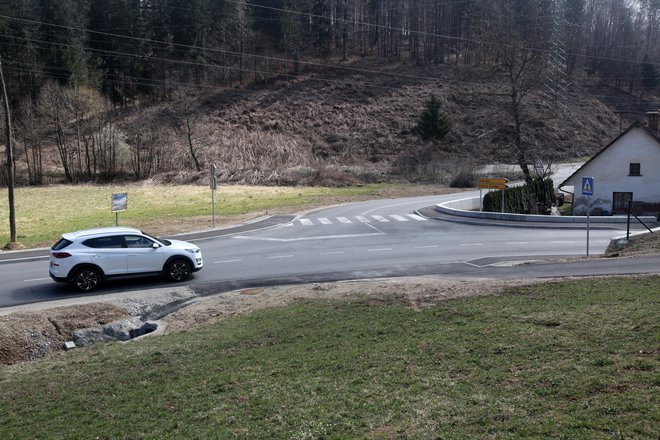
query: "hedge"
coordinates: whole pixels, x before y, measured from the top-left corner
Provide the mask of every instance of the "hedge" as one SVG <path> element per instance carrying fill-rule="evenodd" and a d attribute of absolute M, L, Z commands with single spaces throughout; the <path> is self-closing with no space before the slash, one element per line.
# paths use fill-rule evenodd
<path fill-rule="evenodd" d="M 530 212 L 527 197 L 527 184 L 523 185 L 504 189 L 504 212 L 511 213 L 527 214 Z M 545 207 L 555 203 L 554 185 L 552 179 L 547 179 L 543 182 L 540 178 L 535 178 L 533 183 L 535 190 L 537 201 L 539 204 L 539 212 L 543 212 Z M 501 208 L 502 190 L 488 192 L 484 197 L 483 204 L 483 210 L 490 212 L 502 212 Z"/>

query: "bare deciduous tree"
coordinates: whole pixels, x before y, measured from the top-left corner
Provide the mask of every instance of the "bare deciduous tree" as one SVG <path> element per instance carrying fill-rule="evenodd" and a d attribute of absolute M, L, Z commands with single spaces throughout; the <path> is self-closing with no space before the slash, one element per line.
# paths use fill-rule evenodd
<path fill-rule="evenodd" d="M 67 95 L 75 130 L 75 161 L 77 180 L 92 179 L 95 173 L 93 166 L 93 157 L 92 146 L 90 141 L 96 126 L 95 119 L 99 117 L 103 110 L 102 103 L 103 99 L 99 93 L 89 88 L 81 87 L 67 90 Z"/>
<path fill-rule="evenodd" d="M 178 117 L 179 120 L 175 123 L 173 128 L 176 135 L 184 138 L 184 142 L 193 161 L 196 171 L 201 171 L 201 164 L 198 155 L 198 142 L 196 130 L 198 114 L 197 116 L 194 100 L 191 98 L 187 98 L 183 100 Z"/>
<path fill-rule="evenodd" d="M 44 115 L 47 126 L 51 131 L 55 138 L 55 142 L 65 177 L 68 182 L 74 182 L 74 175 L 72 169 L 74 159 L 73 152 L 66 135 L 66 122 L 69 114 L 69 110 L 67 106 L 67 93 L 66 88 L 56 83 L 50 82 L 45 85 L 42 90 L 39 99 L 39 104 L 40 112 Z"/>
<path fill-rule="evenodd" d="M 136 118 L 134 124 L 128 128 L 129 136 L 127 139 L 130 151 L 130 164 L 133 175 L 136 179 L 141 179 L 149 177 L 153 172 L 159 169 L 162 158 L 162 145 L 160 131 L 155 118 L 151 115 L 144 111 L 141 107 L 137 107 L 136 112 Z"/>
<path fill-rule="evenodd" d="M 31 185 L 39 185 L 43 183 L 43 161 L 42 138 L 39 128 L 42 125 L 37 114 L 34 103 L 29 99 L 25 99 L 21 104 L 19 108 L 19 114 L 17 123 L 21 134 L 21 139 L 24 149 L 24 156 L 28 177 L 28 183 Z"/>
<path fill-rule="evenodd" d="M 489 21 L 485 22 L 482 36 L 493 42 L 492 50 L 496 71 L 504 75 L 507 84 L 508 110 L 513 126 L 510 145 L 513 158 L 523 173 L 526 184 L 530 213 L 538 214 L 536 195 L 534 191 L 533 177 L 528 165 L 534 162 L 534 142 L 525 136 L 525 125 L 531 121 L 532 117 L 527 107 L 527 98 L 530 93 L 540 87 L 544 67 L 545 45 L 549 38 L 547 32 L 551 29 L 549 25 L 548 6 L 532 0 L 520 2 L 505 0 L 493 5 Z"/>

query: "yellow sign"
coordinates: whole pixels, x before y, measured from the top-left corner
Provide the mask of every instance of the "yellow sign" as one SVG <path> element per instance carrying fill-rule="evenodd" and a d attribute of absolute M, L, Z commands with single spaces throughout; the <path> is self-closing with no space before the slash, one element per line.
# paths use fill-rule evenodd
<path fill-rule="evenodd" d="M 507 188 L 507 185 L 505 184 L 486 184 L 478 186 L 481 189 L 503 189 Z"/>
<path fill-rule="evenodd" d="M 479 178 L 478 185 L 480 189 L 503 189 L 507 188 L 507 185 L 508 179 L 502 178 Z"/>

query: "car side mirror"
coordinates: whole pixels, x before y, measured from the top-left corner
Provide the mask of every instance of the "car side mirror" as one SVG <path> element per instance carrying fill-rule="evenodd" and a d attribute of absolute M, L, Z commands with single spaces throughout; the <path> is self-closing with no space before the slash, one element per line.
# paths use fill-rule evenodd
<path fill-rule="evenodd" d="M 154 249 L 157 249 L 161 247 L 159 244 L 154 242 L 152 245 L 153 250 Z"/>

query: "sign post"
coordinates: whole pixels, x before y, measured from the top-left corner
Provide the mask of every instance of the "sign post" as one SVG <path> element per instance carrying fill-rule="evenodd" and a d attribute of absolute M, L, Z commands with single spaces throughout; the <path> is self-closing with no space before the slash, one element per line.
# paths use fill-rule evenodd
<path fill-rule="evenodd" d="M 542 161 L 539 159 L 537 159 L 534 165 L 536 173 L 538 177 L 543 177 L 544 173 L 544 167 Z"/>
<path fill-rule="evenodd" d="M 582 195 L 587 195 L 587 226 L 586 249 L 586 255 L 589 256 L 589 242 L 590 220 L 590 198 L 593 194 L 593 189 L 594 181 L 593 177 L 589 177 L 583 176 L 582 179 Z"/>
<path fill-rule="evenodd" d="M 127 193 L 112 193 L 112 205 L 111 209 L 115 214 L 115 222 L 118 227 L 118 212 L 127 210 Z"/>
<path fill-rule="evenodd" d="M 215 228 L 215 191 L 217 188 L 217 182 L 216 175 L 217 167 L 213 162 L 210 166 L 210 188 L 212 192 L 212 228 Z"/>
<path fill-rule="evenodd" d="M 478 184 L 480 191 L 480 212 L 482 209 L 482 196 L 481 189 L 498 189 L 502 190 L 501 208 L 501 212 L 504 212 L 504 189 L 508 188 L 507 183 L 509 179 L 501 178 L 478 178 Z"/>

